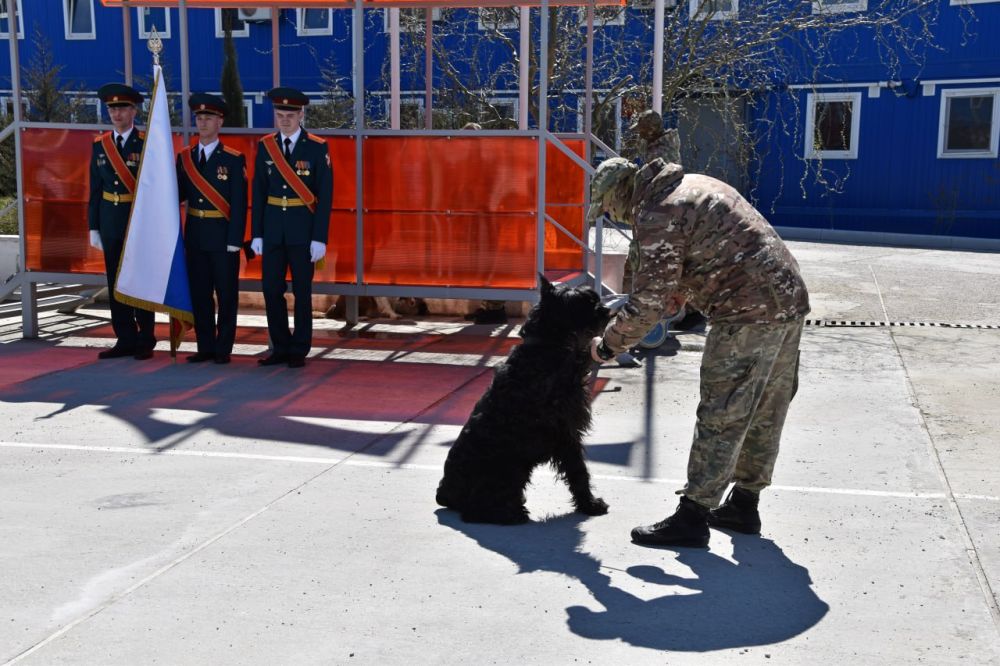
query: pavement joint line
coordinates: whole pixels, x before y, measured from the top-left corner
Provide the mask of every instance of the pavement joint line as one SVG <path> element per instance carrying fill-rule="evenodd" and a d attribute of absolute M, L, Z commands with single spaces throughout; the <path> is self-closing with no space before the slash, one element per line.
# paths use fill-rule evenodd
<path fill-rule="evenodd" d="M 330 466 L 278 496 L 260 508 L 231 525 L 187 552 L 182 554 L 142 579 L 123 590 L 112 595 L 99 605 L 82 614 L 74 620 L 6 662 L 3 666 L 12 666 L 41 649 L 84 622 L 99 614 L 125 597 L 192 557 L 263 513 L 275 504 L 330 471 L 335 466 Z"/>
<path fill-rule="evenodd" d="M 881 288 L 879 284 L 877 276 L 872 265 L 868 264 L 875 286 L 883 316 L 883 320 L 889 327 L 893 326 L 890 322 L 888 312 L 884 300 Z"/>
<path fill-rule="evenodd" d="M 194 457 L 300 463 L 334 466 L 342 466 L 388 469 L 399 469 L 440 472 L 442 465 L 432 465 L 383 461 L 349 460 L 350 456 L 340 458 L 276 455 L 181 449 L 163 451 L 125 447 L 27 443 L 1 441 L 0 448 L 12 448 L 46 450 L 59 450 L 100 453 L 116 453 L 132 455 Z M 896 491 L 808 486 L 796 486 L 775 484 L 768 488 L 773 491 L 907 499 L 944 499 L 948 496 L 942 492 Z M 679 479 L 622 475 L 592 474 L 592 479 L 605 481 L 681 485 L 685 482 Z M 954 493 L 955 499 L 995 502 L 1000 502 L 1000 496 Z"/>
<path fill-rule="evenodd" d="M 944 466 L 932 432 L 929 427 L 904 358 L 895 335 L 890 327 L 889 335 L 904 377 L 904 384 L 911 403 L 915 408 L 920 426 L 925 435 L 925 445 L 939 479 L 945 491 L 945 499 L 962 539 L 967 558 L 979 584 L 983 600 L 993 621 L 995 630 L 1000 634 L 1000 608 L 976 547 Z M 869 265 L 887 322 L 888 316 L 879 285 L 873 269 Z"/>

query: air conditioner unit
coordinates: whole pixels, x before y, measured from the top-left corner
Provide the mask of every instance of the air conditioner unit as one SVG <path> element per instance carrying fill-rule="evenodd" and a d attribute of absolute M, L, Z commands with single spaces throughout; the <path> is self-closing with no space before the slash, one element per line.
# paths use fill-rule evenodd
<path fill-rule="evenodd" d="M 245 22 L 267 22 L 271 21 L 272 10 L 269 8 L 238 8 L 238 19 Z"/>
<path fill-rule="evenodd" d="M 655 6 L 654 0 L 628 0 L 628 7 L 634 10 L 640 11 L 653 10 Z M 664 7 L 667 9 L 677 7 L 677 0 L 664 0 Z"/>

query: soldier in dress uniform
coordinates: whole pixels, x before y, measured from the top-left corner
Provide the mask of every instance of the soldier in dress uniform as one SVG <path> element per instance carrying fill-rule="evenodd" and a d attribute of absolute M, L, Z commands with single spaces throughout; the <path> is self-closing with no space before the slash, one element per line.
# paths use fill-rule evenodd
<path fill-rule="evenodd" d="M 112 322 L 116 338 L 115 346 L 97 354 L 102 359 L 132 356 L 139 361 L 152 358 L 155 345 L 153 312 L 122 303 L 115 297 L 114 288 L 137 182 L 136 177 L 144 145 L 144 133 L 135 129 L 134 120 L 143 98 L 135 89 L 120 83 L 112 83 L 101 86 L 97 95 L 106 104 L 114 129 L 102 134 L 94 140 L 89 172 L 90 184 L 88 212 L 88 223 L 91 245 L 104 253 Z"/>
<path fill-rule="evenodd" d="M 794 257 L 765 218 L 731 186 L 705 175 L 685 174 L 681 166 L 656 157 L 641 167 L 620 157 L 601 162 L 593 176 L 590 220 L 603 212 L 635 229 L 639 260 L 630 301 L 610 322 L 602 338 L 595 338 L 590 351 L 597 362 L 607 361 L 642 338 L 667 313 L 677 311 L 686 301 L 705 314 L 712 326 L 706 340 L 701 367 L 701 396 L 684 488 L 677 491 L 682 497 L 675 513 L 657 523 L 632 529 L 632 540 L 641 544 L 707 547 L 710 525 L 753 534 L 760 532 L 759 492 L 770 484 L 784 419 L 797 388 L 799 343 L 809 306 L 808 293 Z M 719 505 L 730 483 L 736 483 L 723 505 Z"/>
<path fill-rule="evenodd" d="M 274 106 L 275 120 L 278 132 L 262 137 L 256 153 L 252 200 L 252 250 L 262 256 L 262 288 L 272 349 L 271 355 L 257 361 L 262 366 L 285 364 L 292 368 L 301 368 L 311 347 L 312 329 L 312 283 L 315 263 L 325 256 L 333 189 L 333 175 L 326 141 L 305 131 L 301 125 L 309 100 L 302 92 L 288 87 L 271 89 L 268 94 Z M 289 330 L 285 275 L 290 269 L 294 299 L 294 334 Z"/>
<path fill-rule="evenodd" d="M 194 115 L 199 135 L 199 144 L 182 149 L 177 159 L 178 186 L 180 199 L 188 203 L 184 230 L 185 250 L 197 340 L 197 353 L 187 356 L 187 361 L 195 363 L 212 360 L 219 365 L 229 363 L 236 332 L 238 302 L 239 254 L 246 228 L 247 192 L 246 163 L 243 154 L 221 142 L 219 135 L 227 109 L 225 101 L 218 96 L 197 92 L 189 97 L 189 106 Z M 216 319 L 213 293 L 218 302 L 218 323 Z"/>

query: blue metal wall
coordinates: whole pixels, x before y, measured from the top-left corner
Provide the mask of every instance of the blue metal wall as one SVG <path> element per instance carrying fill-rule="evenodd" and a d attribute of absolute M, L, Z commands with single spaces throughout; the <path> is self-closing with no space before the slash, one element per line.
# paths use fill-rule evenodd
<path fill-rule="evenodd" d="M 936 157 L 943 88 L 1000 87 L 1000 1 L 973 4 L 974 19 L 963 9 L 942 0 L 932 29 L 936 48 L 927 43 L 916 45 L 922 66 L 904 62 L 899 73 L 886 70 L 875 35 L 861 30 L 840 36 L 830 57 L 832 77 L 821 80 L 774 81 L 779 90 L 788 85 L 843 83 L 843 88 L 824 88 L 822 92 L 861 92 L 861 118 L 857 160 L 824 159 L 823 167 L 832 177 L 845 177 L 838 193 L 817 182 L 804 161 L 804 113 L 785 131 L 767 137 L 763 160 L 751 173 L 749 194 L 777 225 L 806 228 L 1000 239 L 1000 163 L 997 159 Z M 31 57 L 36 26 L 50 40 L 64 81 L 79 83 L 91 94 L 104 82 L 123 78 L 122 10 L 105 8 L 95 1 L 96 40 L 65 40 L 62 1 L 23 1 L 25 35 L 19 52 L 23 66 Z M 350 11 L 333 11 L 333 36 L 298 36 L 295 27 L 295 10 L 282 10 L 280 24 L 282 83 L 316 94 L 322 89 L 318 70 L 332 65 L 348 86 L 351 66 Z M 249 24 L 249 36 L 235 38 L 245 96 L 254 102 L 253 121 L 255 126 L 269 126 L 271 109 L 261 94 L 271 87 L 271 23 Z M 215 36 L 214 10 L 188 10 L 192 90 L 218 90 L 223 56 L 222 39 Z M 366 89 L 384 91 L 383 76 L 389 51 L 380 11 L 366 11 Z M 603 30 L 625 30 L 635 37 L 635 69 L 648 72 L 652 37 L 649 27 L 653 12 L 628 10 L 625 28 L 608 27 Z M 178 11 L 171 10 L 171 37 L 164 42 L 170 90 L 180 92 Z M 131 11 L 134 74 L 149 78 L 150 58 L 144 41 L 139 40 L 136 10 Z M 901 78 L 903 85 L 872 98 L 861 84 Z M 410 74 L 404 64 L 403 90 L 422 90 L 422 63 Z M 800 109 L 806 110 L 806 89 L 770 93 L 788 110 L 791 95 L 797 96 Z M 0 88 L 10 90 L 7 48 L 0 48 Z M 928 96 L 921 81 L 959 79 L 936 87 Z M 576 129 L 574 119 L 564 117 L 562 129 Z M 960 79 L 993 79 L 997 82 L 969 83 Z M 380 115 L 382 107 L 370 102 L 369 107 Z M 461 19 L 465 12 L 457 11 L 452 19 Z M 872 8 L 882 0 L 869 0 Z M 759 120 L 751 113 L 748 122 Z"/>
<path fill-rule="evenodd" d="M 753 196 L 760 207 L 776 225 L 812 229 L 1000 239 L 1000 160 L 993 158 L 938 158 L 938 141 L 943 89 L 1000 89 L 1000 2 L 975 4 L 975 22 L 968 23 L 968 14 L 944 0 L 933 30 L 941 51 L 924 45 L 925 65 L 919 70 L 909 63 L 902 68 L 903 85 L 894 91 L 882 89 L 878 97 L 870 97 L 865 87 L 823 88 L 822 92 L 861 92 L 860 124 L 857 159 L 824 159 L 821 164 L 829 180 L 845 177 L 837 193 L 818 182 L 803 159 L 805 148 L 804 126 L 795 126 L 796 133 L 781 132 L 769 147 L 772 154 L 759 166 Z M 844 84 L 874 83 L 894 76 L 880 63 L 872 35 L 846 35 L 838 49 L 851 55 L 839 69 Z M 805 116 L 807 89 L 773 93 L 786 96 L 781 102 L 787 106 L 794 94 Z M 922 81 L 949 80 L 925 92 Z M 966 79 L 993 79 L 972 83 Z"/>

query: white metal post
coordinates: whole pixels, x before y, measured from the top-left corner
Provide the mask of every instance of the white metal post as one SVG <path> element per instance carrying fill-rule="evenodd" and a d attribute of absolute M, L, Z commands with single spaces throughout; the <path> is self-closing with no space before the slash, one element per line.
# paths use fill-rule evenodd
<path fill-rule="evenodd" d="M 272 7 L 271 14 L 272 52 L 272 83 L 274 88 L 280 86 L 280 44 L 279 23 L 278 18 L 280 14 L 280 7 L 276 5 Z"/>
<path fill-rule="evenodd" d="M 130 11 L 126 2 L 122 7 L 123 27 L 124 61 L 124 73 L 125 79 L 124 83 L 129 86 L 133 86 L 133 72 L 131 46 Z"/>
<path fill-rule="evenodd" d="M 529 94 L 531 84 L 530 77 L 530 6 L 520 6 L 520 47 L 519 70 L 519 113 L 518 128 L 523 131 L 528 129 Z"/>
<path fill-rule="evenodd" d="M 187 145 L 191 131 L 191 116 L 188 101 L 190 94 L 189 49 L 189 41 L 187 15 L 187 0 L 179 0 L 178 6 L 179 22 L 181 77 L 181 84 L 182 132 L 184 145 Z"/>
<path fill-rule="evenodd" d="M 585 75 L 585 102 L 584 115 L 585 145 L 585 158 L 587 163 L 591 164 L 591 150 L 593 127 L 593 67 L 594 45 L 594 22 L 595 8 L 592 1 L 587 8 L 587 41 Z M 603 236 L 602 219 L 597 220 L 594 245 L 594 289 L 602 294 L 602 270 Z M 585 269 L 590 260 L 589 223 L 585 219 L 581 236 L 587 245 L 584 253 Z M 584 196 L 584 211 L 589 210 L 590 196 L 589 187 L 585 187 Z M 586 181 L 589 186 L 590 179 L 588 177 Z"/>
<path fill-rule="evenodd" d="M 654 35 L 652 109 L 662 114 L 662 97 L 664 46 L 665 0 L 654 0 Z"/>
<path fill-rule="evenodd" d="M 399 7 L 391 7 L 389 11 L 390 45 L 390 128 L 395 129 L 400 129 L 400 36 Z"/>
<path fill-rule="evenodd" d="M 546 154 L 548 134 L 547 98 L 548 90 L 548 56 L 549 4 L 548 0 L 541 0 L 540 17 L 540 32 L 538 66 L 539 73 L 538 132 L 538 163 L 537 202 L 536 273 L 544 273 L 544 245 L 546 220 L 545 215 L 546 185 Z"/>
<path fill-rule="evenodd" d="M 18 19 L 18 1 L 7 0 L 8 33 L 10 52 L 12 96 L 13 100 L 13 138 L 15 142 L 15 157 L 16 169 L 18 226 L 20 235 L 19 241 L 20 269 L 24 272 L 26 261 L 26 234 L 24 218 L 24 186 L 21 154 L 22 149 L 21 130 L 22 117 L 19 55 L 17 31 Z M 22 338 L 36 338 L 38 334 L 37 292 L 35 282 L 25 279 L 21 284 L 22 324 Z"/>
<path fill-rule="evenodd" d="M 433 53 L 432 48 L 433 26 L 433 10 L 430 6 L 425 9 L 425 120 L 425 128 L 429 130 L 433 128 L 432 115 L 433 117 Z"/>
<path fill-rule="evenodd" d="M 355 265 L 355 278 L 358 288 L 364 284 L 364 265 L 363 229 L 364 217 L 363 148 L 363 134 L 365 127 L 365 115 L 364 96 L 365 92 L 364 69 L 364 9 L 363 0 L 355 0 L 352 19 L 352 30 L 353 58 L 352 77 L 355 112 Z M 354 324 L 358 322 L 358 297 L 352 296 L 347 298 L 345 316 L 348 323 Z"/>

